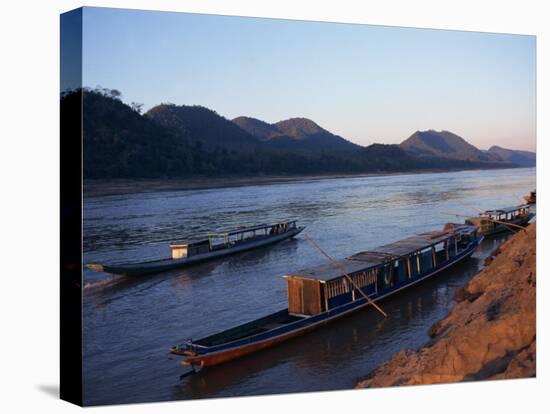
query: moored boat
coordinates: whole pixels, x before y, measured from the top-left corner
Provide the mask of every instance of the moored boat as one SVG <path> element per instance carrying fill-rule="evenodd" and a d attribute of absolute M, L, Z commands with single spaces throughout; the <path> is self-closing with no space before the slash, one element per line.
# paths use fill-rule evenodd
<path fill-rule="evenodd" d="M 451 224 L 440 231 L 427 232 L 379 247 L 371 251 L 364 251 L 337 261 L 337 266 L 324 265 L 284 275 L 288 285 L 288 308 L 210 336 L 194 341 L 190 339 L 170 349 L 172 353 L 185 356 L 181 363 L 188 366 L 197 367 L 214 366 L 272 346 L 317 328 L 424 280 L 470 256 L 482 240 L 483 236 L 478 236 L 476 226 Z"/>
<path fill-rule="evenodd" d="M 155 260 L 136 263 L 120 264 L 87 264 L 88 268 L 98 271 L 129 276 L 138 276 L 170 270 L 196 263 L 214 259 L 233 254 L 265 246 L 291 238 L 299 234 L 305 228 L 296 225 L 296 221 L 287 221 L 269 225 L 264 224 L 250 227 L 245 227 L 221 233 L 208 234 L 206 238 L 201 240 L 181 242 L 174 242 L 170 243 L 171 257 Z"/>
<path fill-rule="evenodd" d="M 513 231 L 515 226 L 524 226 L 535 216 L 530 210 L 530 206 L 526 204 L 522 204 L 522 205 L 497 209 L 481 212 L 478 216 L 469 218 L 464 222 L 467 224 L 477 226 L 480 234 L 484 236 L 489 236 L 508 231 Z"/>

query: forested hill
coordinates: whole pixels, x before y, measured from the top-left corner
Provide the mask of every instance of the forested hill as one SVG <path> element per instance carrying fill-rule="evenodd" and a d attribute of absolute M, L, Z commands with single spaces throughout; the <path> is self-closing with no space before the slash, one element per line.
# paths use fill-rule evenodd
<path fill-rule="evenodd" d="M 140 104 L 127 105 L 120 100 L 120 93 L 115 90 L 95 90 L 85 89 L 64 93 L 61 97 L 61 105 L 78 105 L 81 98 L 83 103 L 84 141 L 84 178 L 153 178 L 166 177 L 288 175 L 393 172 L 435 169 L 499 168 L 514 166 L 509 162 L 483 162 L 413 154 L 396 145 L 375 144 L 365 147 L 354 144 L 323 129 L 312 121 L 296 118 L 274 125 L 284 139 L 293 140 L 291 145 L 273 145 L 270 139 L 253 134 L 208 108 L 193 106 L 160 105 L 141 115 Z M 308 151 L 299 146 L 293 146 L 295 142 L 307 142 L 313 136 L 345 148 Z"/>
<path fill-rule="evenodd" d="M 494 145 L 487 152 L 491 154 L 495 155 L 501 158 L 502 160 L 509 161 L 515 164 L 526 167 L 532 167 L 536 166 L 536 154 L 535 152 L 516 150 L 509 149 Z"/>
<path fill-rule="evenodd" d="M 206 150 L 221 149 L 238 151 L 244 153 L 261 150 L 262 144 L 254 137 L 232 122 L 219 115 L 214 111 L 201 106 L 177 106 L 173 104 L 161 104 L 150 109 L 145 115 L 159 125 L 172 130 L 177 134 L 184 136 L 188 135 L 194 138 Z"/>
<path fill-rule="evenodd" d="M 274 124 L 269 124 L 263 121 L 253 118 L 243 116 L 233 119 L 233 122 L 258 139 L 266 143 L 273 148 L 282 149 L 298 153 L 309 154 L 317 154 L 325 152 L 348 154 L 358 150 L 362 147 L 326 130 L 311 120 L 306 118 L 293 118 L 278 122 Z"/>
<path fill-rule="evenodd" d="M 500 157 L 492 153 L 482 151 L 469 143 L 461 137 L 448 131 L 442 131 L 429 130 L 425 131 L 417 131 L 407 139 L 400 144 L 400 147 L 409 153 L 423 157 L 440 157 L 461 160 L 467 160 L 477 162 L 497 162 L 502 161 Z"/>

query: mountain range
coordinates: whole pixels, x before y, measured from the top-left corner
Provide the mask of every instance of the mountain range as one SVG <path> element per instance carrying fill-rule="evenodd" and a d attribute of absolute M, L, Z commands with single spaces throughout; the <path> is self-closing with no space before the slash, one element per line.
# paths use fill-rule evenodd
<path fill-rule="evenodd" d="M 465 160 L 485 162 L 495 162 L 504 161 L 498 155 L 491 153 L 482 151 L 469 143 L 461 137 L 449 131 L 440 131 L 429 130 L 425 131 L 417 131 L 401 143 L 399 147 L 410 153 L 422 157 L 437 157 L 450 158 L 460 160 Z"/>
<path fill-rule="evenodd" d="M 233 122 L 251 135 L 273 148 L 296 151 L 301 153 L 316 154 L 325 152 L 350 153 L 359 150 L 360 146 L 349 141 L 324 129 L 310 119 L 304 118 L 293 118 L 281 121 L 274 124 L 270 124 L 254 118 L 244 116 L 233 119 Z"/>
<path fill-rule="evenodd" d="M 506 149 L 495 146 L 486 151 L 480 150 L 459 136 L 448 131 L 417 131 L 399 145 L 375 144 L 363 147 L 332 133 L 307 118 L 293 118 L 272 124 L 253 118 L 243 116 L 230 120 L 205 107 L 168 104 L 155 106 L 144 114 L 122 102 L 117 94 L 111 94 L 106 90 L 82 89 L 62 94 L 61 105 L 77 105 L 82 98 L 84 129 L 84 178 L 124 178 L 183 177 L 193 175 L 250 175 L 281 174 L 288 175 L 387 172 L 484 168 L 503 168 L 534 165 L 536 161 L 535 153 Z"/>
<path fill-rule="evenodd" d="M 527 151 L 515 150 L 506 149 L 495 145 L 489 148 L 488 153 L 500 157 L 502 160 L 511 162 L 520 166 L 527 167 L 531 167 L 536 165 L 536 153 Z"/>

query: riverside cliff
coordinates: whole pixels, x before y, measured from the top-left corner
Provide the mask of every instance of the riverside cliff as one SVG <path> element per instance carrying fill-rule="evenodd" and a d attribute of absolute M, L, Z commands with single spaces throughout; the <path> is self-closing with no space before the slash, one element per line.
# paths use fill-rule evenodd
<path fill-rule="evenodd" d="M 530 224 L 525 231 L 520 231 L 498 248 L 486 262 L 487 266 L 465 286 L 457 291 L 455 297 L 458 303 L 448 316 L 434 324 L 428 332 L 431 338 L 425 346 L 417 350 L 403 350 L 381 365 L 364 378 L 356 383 L 355 388 L 385 387 L 390 386 L 445 383 L 478 380 L 536 377 L 536 224 Z"/>

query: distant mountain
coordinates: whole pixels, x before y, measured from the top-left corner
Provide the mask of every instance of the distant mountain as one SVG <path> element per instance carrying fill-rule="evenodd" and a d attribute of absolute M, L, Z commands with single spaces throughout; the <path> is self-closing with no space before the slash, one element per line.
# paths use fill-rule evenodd
<path fill-rule="evenodd" d="M 368 167 L 370 171 L 392 171 L 399 172 L 421 170 L 456 170 L 478 168 L 495 168 L 512 167 L 510 163 L 497 162 L 473 161 L 441 157 L 425 156 L 416 156 L 402 149 L 399 145 L 377 144 L 373 144 L 359 150 L 357 154 L 361 164 Z"/>
<path fill-rule="evenodd" d="M 536 153 L 534 152 L 507 149 L 495 145 L 490 148 L 487 152 L 495 155 L 501 158 L 502 160 L 511 162 L 517 165 L 528 167 L 536 166 Z"/>
<path fill-rule="evenodd" d="M 411 154 L 422 157 L 434 157 L 447 158 L 459 160 L 481 162 L 498 162 L 503 160 L 497 154 L 484 152 L 469 143 L 461 137 L 448 131 L 442 131 L 429 130 L 425 131 L 417 131 L 399 145 L 402 149 Z"/>
<path fill-rule="evenodd" d="M 304 118 L 293 118 L 272 124 L 254 118 L 246 117 L 238 117 L 232 121 L 252 135 L 259 139 L 268 143 L 270 147 L 287 151 L 296 151 L 304 154 L 335 153 L 347 153 L 356 151 L 362 147 L 347 140 L 324 129 L 310 119 Z"/>
<path fill-rule="evenodd" d="M 198 106 L 178 106 L 171 104 L 163 104 L 153 108 L 145 114 L 141 114 L 138 106 L 131 107 L 120 101 L 120 91 L 105 89 L 84 89 L 64 93 L 61 97 L 62 113 L 69 113 L 70 108 L 79 108 L 83 101 L 84 179 L 139 178 L 159 178 L 201 176 L 225 176 L 335 174 L 381 172 L 396 172 L 482 168 L 498 168 L 515 166 L 511 161 L 491 161 L 501 157 L 489 151 L 479 157 L 478 150 L 453 134 L 445 132 L 443 139 L 434 132 L 418 132 L 400 145 L 373 144 L 366 147 L 359 146 L 327 131 L 314 122 L 304 118 L 294 118 L 273 124 L 250 118 L 241 117 L 231 122 L 210 109 Z"/>
<path fill-rule="evenodd" d="M 283 135 L 283 133 L 274 125 L 265 122 L 255 118 L 242 116 L 232 120 L 232 122 L 236 124 L 241 128 L 253 136 L 263 141 L 266 141 L 273 137 Z"/>
<path fill-rule="evenodd" d="M 170 129 L 177 133 L 186 134 L 194 141 L 207 151 L 213 151 L 217 149 L 252 152 L 258 150 L 261 146 L 257 139 L 238 126 L 234 123 L 221 116 L 212 110 L 201 106 L 177 106 L 173 104 L 161 104 L 151 109 L 144 115 L 162 126 Z"/>

